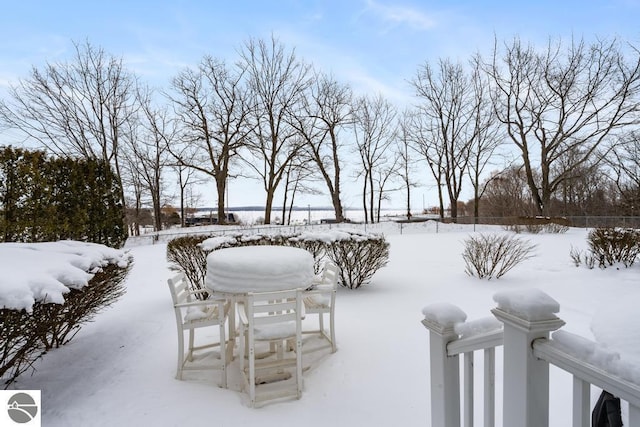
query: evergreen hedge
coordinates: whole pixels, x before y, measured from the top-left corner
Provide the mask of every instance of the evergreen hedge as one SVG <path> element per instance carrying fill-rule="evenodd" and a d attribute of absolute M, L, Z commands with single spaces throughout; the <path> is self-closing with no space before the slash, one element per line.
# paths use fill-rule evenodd
<path fill-rule="evenodd" d="M 109 165 L 96 159 L 53 158 L 40 151 L 30 151 L 8 147 L 0 148 L 0 242 L 32 242 L 55 241 L 65 239 L 98 243 L 117 248 L 124 244 L 127 234 L 124 218 L 124 209 L 120 201 L 119 181 Z"/>

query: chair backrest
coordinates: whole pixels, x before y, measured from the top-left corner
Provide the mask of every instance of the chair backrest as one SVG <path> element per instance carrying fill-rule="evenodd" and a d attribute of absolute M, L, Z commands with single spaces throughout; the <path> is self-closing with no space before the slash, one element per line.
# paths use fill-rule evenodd
<path fill-rule="evenodd" d="M 300 328 L 301 321 L 303 310 L 301 290 L 287 290 L 285 291 L 280 291 L 253 293 L 249 293 L 246 298 L 245 310 L 249 323 L 250 329 L 257 328 L 265 326 L 270 327 L 275 326 L 280 323 L 284 324 L 294 322 L 297 324 L 296 330 Z M 273 328 L 273 332 L 276 336 L 280 334 L 277 328 Z"/>
<path fill-rule="evenodd" d="M 338 267 L 335 263 L 331 262 L 327 262 L 324 267 L 322 274 L 321 280 L 317 285 L 326 286 L 330 286 L 334 288 L 337 286 L 339 275 L 339 271 Z"/>
<path fill-rule="evenodd" d="M 188 282 L 184 273 L 180 273 L 169 279 L 168 278 L 168 283 L 170 290 L 174 306 L 181 303 L 190 302 L 192 300 Z"/>

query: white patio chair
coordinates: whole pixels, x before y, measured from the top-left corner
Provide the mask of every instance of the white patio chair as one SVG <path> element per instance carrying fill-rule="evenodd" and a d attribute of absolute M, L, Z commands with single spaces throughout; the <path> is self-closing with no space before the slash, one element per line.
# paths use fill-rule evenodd
<path fill-rule="evenodd" d="M 303 301 L 306 314 L 318 314 L 319 320 L 319 328 L 311 330 L 304 330 L 303 333 L 319 334 L 323 338 L 327 340 L 331 347 L 332 353 L 336 351 L 335 324 L 334 316 L 335 312 L 335 304 L 336 290 L 339 272 L 337 265 L 332 262 L 327 262 L 324 267 L 320 280 L 314 283 L 310 289 L 303 292 Z M 329 330 L 325 330 L 324 318 L 324 314 L 328 314 Z"/>
<path fill-rule="evenodd" d="M 211 297 L 206 300 L 197 300 L 196 295 L 200 292 L 210 292 L 205 290 L 199 291 L 192 291 L 184 274 L 180 273 L 168 280 L 174 307 L 178 336 L 178 357 L 176 378 L 182 380 L 184 370 L 220 369 L 222 371 L 220 387 L 227 388 L 227 367 L 232 355 L 229 350 L 233 351 L 233 345 L 227 345 L 225 330 L 225 324 L 228 318 L 230 303 L 225 299 Z M 210 365 L 188 363 L 194 361 L 194 352 L 219 346 L 220 364 Z M 219 341 L 195 346 L 195 329 L 209 326 L 219 326 Z M 188 347 L 185 353 L 184 336 L 187 331 L 189 336 L 188 341 Z"/>
<path fill-rule="evenodd" d="M 254 407 L 271 400 L 301 397 L 303 385 L 302 380 L 302 329 L 301 322 L 304 315 L 301 290 L 288 290 L 271 292 L 249 293 L 244 301 L 238 304 L 238 311 L 240 322 L 240 367 L 245 379 L 245 389 L 249 393 L 250 406 Z M 262 343 L 267 350 L 265 354 L 258 355 L 257 343 Z M 287 343 L 296 343 L 291 347 L 296 357 L 291 357 Z M 276 352 L 271 352 L 275 345 Z"/>

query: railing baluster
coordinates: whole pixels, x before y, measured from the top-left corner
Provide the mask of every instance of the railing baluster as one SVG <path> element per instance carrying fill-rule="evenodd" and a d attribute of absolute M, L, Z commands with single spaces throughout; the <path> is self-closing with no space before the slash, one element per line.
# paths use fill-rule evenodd
<path fill-rule="evenodd" d="M 473 427 L 474 397 L 474 352 L 472 351 L 464 353 L 464 427 Z"/>
<path fill-rule="evenodd" d="M 630 402 L 629 407 L 629 426 L 640 426 L 640 407 L 633 405 Z"/>
<path fill-rule="evenodd" d="M 495 347 L 484 349 L 484 427 L 494 427 L 495 423 Z"/>
<path fill-rule="evenodd" d="M 590 383 L 575 376 L 573 378 L 573 427 L 590 427 Z"/>

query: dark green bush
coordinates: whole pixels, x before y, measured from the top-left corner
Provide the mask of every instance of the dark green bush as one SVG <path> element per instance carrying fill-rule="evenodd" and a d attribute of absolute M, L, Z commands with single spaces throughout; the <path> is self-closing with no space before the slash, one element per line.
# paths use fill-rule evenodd
<path fill-rule="evenodd" d="M 113 247 L 122 247 L 128 234 L 124 222 L 124 211 L 120 199 L 119 181 L 109 165 L 98 160 L 48 157 L 42 152 L 0 147 L 0 242 L 33 242 L 54 241 L 66 239 L 98 243 Z"/>
<path fill-rule="evenodd" d="M 640 231 L 634 229 L 614 228 L 598 228 L 590 231 L 587 239 L 590 250 L 601 268 L 605 268 L 617 264 L 622 264 L 626 267 L 632 266 L 640 253 Z"/>
<path fill-rule="evenodd" d="M 49 350 L 65 344 L 70 341 L 84 324 L 91 321 L 97 313 L 111 305 L 125 293 L 123 282 L 133 264 L 131 260 L 126 267 L 109 264 L 96 273 L 86 286 L 81 289 L 73 289 L 65 296 L 65 304 L 45 303 L 35 302 L 31 314 L 25 310 L 0 309 L 0 336 L 4 337 L 0 343 L 0 376 L 6 387 L 16 380 L 18 376 L 33 367 L 33 364 Z"/>

